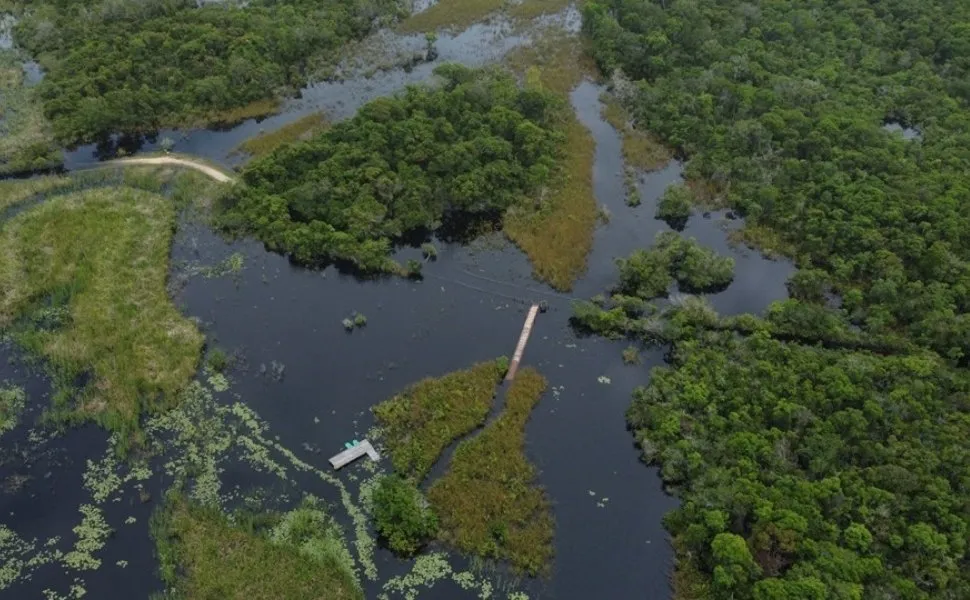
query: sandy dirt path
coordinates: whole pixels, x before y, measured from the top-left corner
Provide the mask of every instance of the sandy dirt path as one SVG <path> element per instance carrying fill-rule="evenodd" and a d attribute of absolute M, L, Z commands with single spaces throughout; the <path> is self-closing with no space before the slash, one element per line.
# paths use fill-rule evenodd
<path fill-rule="evenodd" d="M 188 159 L 169 156 L 161 156 L 159 157 L 130 158 L 118 159 L 110 162 L 110 164 L 125 165 L 178 165 L 194 169 L 204 174 L 217 181 L 225 183 L 232 182 L 234 178 L 221 170 L 205 164 Z"/>

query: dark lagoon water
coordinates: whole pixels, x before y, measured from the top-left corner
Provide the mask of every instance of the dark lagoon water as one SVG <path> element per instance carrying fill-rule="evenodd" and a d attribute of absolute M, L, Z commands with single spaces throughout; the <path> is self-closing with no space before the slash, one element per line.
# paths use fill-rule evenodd
<path fill-rule="evenodd" d="M 626 206 L 619 135 L 600 117 L 600 86 L 587 82 L 572 92 L 572 104 L 596 141 L 594 184 L 597 199 L 613 216 L 598 228 L 588 271 L 569 296 L 533 280 L 528 260 L 508 242 L 491 238 L 468 245 L 439 244 L 439 260 L 426 265 L 422 283 L 393 278 L 361 281 L 330 268 L 320 271 L 298 267 L 252 240 L 228 243 L 190 220 L 180 226 L 172 252 L 175 280 L 188 263 L 214 264 L 235 252 L 244 256 L 244 268 L 235 277 L 190 277 L 174 297 L 185 313 L 201 320 L 209 343 L 239 354 L 245 361 L 229 374 L 231 389 L 218 397 L 224 402 L 241 399 L 269 424 L 267 435 L 318 469 L 330 471 L 325 458 L 339 451 L 346 440 L 362 438 L 373 424 L 369 408 L 423 377 L 437 375 L 512 352 L 530 301 L 549 300 L 550 310 L 538 317 L 523 363 L 543 372 L 550 385 L 527 426 L 527 452 L 554 504 L 557 555 L 549 579 L 516 582 L 532 598 L 668 598 L 672 553 L 660 519 L 678 502 L 663 491 L 656 469 L 643 465 L 623 419 L 634 387 L 649 383 L 649 369 L 663 364 L 663 349 L 645 350 L 641 366 L 624 366 L 619 353 L 628 343 L 576 336 L 568 324 L 571 300 L 604 292 L 615 279 L 614 259 L 649 244 L 667 225 L 653 217 L 657 201 L 667 186 L 681 181 L 682 165 L 676 161 L 640 179 L 641 207 Z M 48 401 L 49 384 L 13 359 L 17 352 L 0 348 L 0 378 L 27 385 L 32 411 L 20 428 L 5 435 L 0 478 L 24 483 L 0 493 L 2 521 L 26 540 L 63 536 L 57 546 L 69 550 L 80 504 L 92 502 L 80 483 L 86 462 L 105 455 L 105 433 L 89 425 L 42 443 L 26 440 L 32 419 Z M 144 598 L 161 588 L 148 527 L 149 516 L 170 480 L 156 472 L 143 486 L 151 500 L 129 487 L 101 506 L 115 533 L 98 556 L 105 567 L 82 574 L 89 598 Z M 161 132 L 177 140 L 176 149 L 232 166 L 231 149 L 250 136 L 322 108 L 335 119 L 351 115 L 361 103 L 428 78 L 434 64 L 423 64 L 408 72 L 393 69 L 370 78 L 313 85 L 282 114 L 259 123 L 251 121 L 229 131 Z M 786 297 L 785 282 L 793 267 L 728 244 L 727 231 L 741 224 L 718 213 L 692 216 L 683 234 L 736 259 L 735 282 L 709 299 L 721 314 L 763 311 L 770 302 Z M 438 39 L 439 60 L 477 65 L 493 61 L 526 39 L 499 22 Z M 41 598 L 45 587 L 66 591 L 77 575 L 51 565 L 38 569 L 32 579 L 2 592 L 4 598 Z M 412 564 L 377 550 L 378 580 L 365 583 L 368 598 L 375 598 L 387 577 L 406 573 Z M 243 490 L 266 483 L 267 478 L 241 463 L 228 463 L 222 475 L 225 487 Z M 280 494 L 310 493 L 338 503 L 336 488 L 305 472 Z M 429 599 L 478 597 L 446 581 L 419 595 Z M 68 168 L 87 166 L 98 159 L 95 147 L 68 152 Z M 367 326 L 347 334 L 340 322 L 356 310 L 368 316 Z M 351 488 L 364 467 L 356 464 L 338 474 Z M 283 365 L 283 377 L 267 376 L 273 365 Z M 352 534 L 350 519 L 336 512 Z M 417 256 L 412 249 L 402 251 L 402 258 Z M 573 23 L 574 12 L 558 18 Z"/>

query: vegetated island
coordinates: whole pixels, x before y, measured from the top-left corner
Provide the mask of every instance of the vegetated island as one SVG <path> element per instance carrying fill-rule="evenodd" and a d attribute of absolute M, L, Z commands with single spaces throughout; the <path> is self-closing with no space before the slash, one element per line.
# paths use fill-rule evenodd
<path fill-rule="evenodd" d="M 224 199 L 220 221 L 227 230 L 254 234 L 274 250 L 286 252 L 299 262 L 313 264 L 342 262 L 364 272 L 399 272 L 403 269 L 389 258 L 393 246 L 406 238 L 423 238 L 434 232 L 443 237 L 467 237 L 470 219 L 500 220 L 503 213 L 511 207 L 529 203 L 555 172 L 563 138 L 558 126 L 563 108 L 557 97 L 538 86 L 519 87 L 511 76 L 498 70 L 473 70 L 457 65 L 444 65 L 434 70 L 443 82 L 438 87 L 411 87 L 399 95 L 369 102 L 351 119 L 336 124 L 308 141 L 285 145 L 248 166 L 243 173 L 244 186 L 235 187 Z"/>
<path fill-rule="evenodd" d="M 688 158 L 687 180 L 715 193 L 747 220 L 741 239 L 762 249 L 794 256 L 800 269 L 789 282 L 790 300 L 773 305 L 763 318 L 746 315 L 721 318 L 701 299 L 689 297 L 663 308 L 613 295 L 609 314 L 582 304 L 578 318 L 611 335 L 673 345 L 671 366 L 654 370 L 649 387 L 638 390 L 627 417 L 648 462 L 655 463 L 684 503 L 665 518 L 679 557 L 673 583 L 676 598 L 770 599 L 881 598 L 941 599 L 970 597 L 970 486 L 968 376 L 970 255 L 966 203 L 970 180 L 970 44 L 970 5 L 946 2 L 816 5 L 730 1 L 635 3 L 608 0 L 585 4 L 583 27 L 599 67 L 607 74 L 619 68 L 635 85 L 622 101 L 634 122 Z M 909 140 L 883 127 L 888 121 L 919 129 L 920 137 Z M 677 218 L 686 212 L 681 201 L 670 199 L 659 216 Z"/>
<path fill-rule="evenodd" d="M 496 387 L 509 363 L 505 358 L 417 383 L 404 393 L 373 408 L 384 435 L 384 440 L 396 472 L 379 480 L 373 495 L 375 525 L 383 541 L 399 555 L 412 555 L 436 538 L 472 555 L 487 559 L 507 560 L 516 570 L 534 575 L 547 572 L 553 553 L 552 541 L 554 526 L 550 503 L 543 490 L 535 486 L 536 471 L 524 454 L 524 425 L 546 387 L 546 380 L 532 367 L 521 370 L 507 391 L 505 408 L 495 420 L 457 446 L 445 474 L 431 483 L 426 499 L 417 486 L 447 446 L 483 425 L 492 405 Z"/>

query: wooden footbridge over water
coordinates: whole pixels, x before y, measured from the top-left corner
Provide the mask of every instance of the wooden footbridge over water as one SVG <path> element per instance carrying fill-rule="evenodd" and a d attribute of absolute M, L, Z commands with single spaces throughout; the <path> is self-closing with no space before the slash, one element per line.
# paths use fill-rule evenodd
<path fill-rule="evenodd" d="M 529 310 L 504 381 L 513 381 L 522 358 L 532 330 L 535 319 L 540 310 L 540 304 L 532 304 Z M 380 461 L 380 455 L 367 439 L 360 442 L 355 442 L 344 450 L 329 459 L 334 469 L 340 469 L 366 454 L 374 462 Z"/>

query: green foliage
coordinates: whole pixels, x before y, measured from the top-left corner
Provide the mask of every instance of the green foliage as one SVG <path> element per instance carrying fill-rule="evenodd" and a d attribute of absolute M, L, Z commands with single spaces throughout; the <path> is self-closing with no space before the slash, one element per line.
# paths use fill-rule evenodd
<path fill-rule="evenodd" d="M 679 570 L 706 574 L 711 598 L 753 598 L 758 600 L 897 597 L 924 598 L 966 598 L 970 588 L 966 564 L 970 531 L 970 507 L 965 500 L 970 473 L 970 452 L 967 448 L 970 377 L 931 355 L 881 356 L 854 350 L 832 350 L 783 342 L 762 330 L 746 337 L 709 331 L 675 343 L 672 367 L 653 370 L 650 387 L 638 389 L 627 416 L 648 462 L 660 464 L 664 481 L 678 489 L 684 503 L 664 520 L 674 536 L 681 561 Z M 691 597 L 691 589 L 678 590 L 684 597 Z"/>
<path fill-rule="evenodd" d="M 536 89 L 519 89 L 511 76 L 491 71 L 473 71 L 457 65 L 443 65 L 435 71 L 443 81 L 439 88 L 411 87 L 396 97 L 378 99 L 364 106 L 354 118 L 339 123 L 307 142 L 285 145 L 269 155 L 253 162 L 243 173 L 246 186 L 236 186 L 225 203 L 222 224 L 228 228 L 255 234 L 272 248 L 289 253 L 295 260 L 306 263 L 345 261 L 364 271 L 397 271 L 389 256 L 392 246 L 408 233 L 436 231 L 449 219 L 465 216 L 491 218 L 528 199 L 549 179 L 562 138 L 555 128 L 559 105 L 554 96 Z"/>
<path fill-rule="evenodd" d="M 14 428 L 18 423 L 26 401 L 26 394 L 22 387 L 9 386 L 5 384 L 0 387 L 0 434 L 4 433 Z"/>
<path fill-rule="evenodd" d="M 428 492 L 429 500 L 439 516 L 441 524 L 440 537 L 463 551 L 480 557 L 507 560 L 517 569 L 535 575 L 547 569 L 553 553 L 554 524 L 549 500 L 543 490 L 535 486 L 536 470 L 524 454 L 525 424 L 546 387 L 546 380 L 534 369 L 528 367 L 519 371 L 508 391 L 504 411 L 476 437 L 462 442 L 456 449 L 447 473 L 434 483 Z"/>
<path fill-rule="evenodd" d="M 309 66 L 333 58 L 348 40 L 364 37 L 376 24 L 402 13 L 396 0 L 313 1 L 309 0 L 263 0 L 198 3 L 194 0 L 143 2 L 43 0 L 32 4 L 15 29 L 15 39 L 38 59 L 48 74 L 37 89 L 59 140 L 71 142 L 92 141 L 115 132 L 140 133 L 164 126 L 209 122 L 231 122 L 271 112 L 280 97 L 306 83 Z"/>
<path fill-rule="evenodd" d="M 62 163 L 62 155 L 52 142 L 49 122 L 44 117 L 37 94 L 37 88 L 27 82 L 24 73 L 24 59 L 17 50 L 0 48 L 0 175 L 5 175 L 54 168 Z M 4 27 L 0 18 L 0 30 Z"/>
<path fill-rule="evenodd" d="M 622 357 L 624 363 L 628 365 L 635 365 L 640 363 L 641 359 L 638 348 L 633 345 L 631 345 L 623 350 Z"/>
<path fill-rule="evenodd" d="M 970 184 L 970 47 L 967 43 L 970 4 L 942 0 L 878 3 L 858 0 L 810 5 L 790 0 L 753 3 L 737 0 L 642 2 L 602 0 L 584 5 L 584 26 L 596 60 L 605 73 L 619 67 L 635 82 L 624 104 L 637 123 L 689 158 L 688 179 L 714 187 L 746 221 L 746 238 L 789 253 L 803 266 L 822 271 L 835 292 L 856 293 L 854 324 L 875 335 L 898 332 L 960 364 L 970 363 L 970 306 L 967 292 L 970 282 L 970 212 L 964 210 Z M 909 140 L 883 128 L 888 121 L 919 129 L 920 137 Z"/>
<path fill-rule="evenodd" d="M 395 553 L 406 556 L 410 556 L 416 553 L 435 535 L 438 525 L 437 517 L 427 504 L 421 493 L 413 483 L 399 476 L 385 476 L 378 481 L 372 496 L 374 518 L 377 531 Z"/>
<path fill-rule="evenodd" d="M 353 321 L 355 327 L 362 327 L 366 326 L 367 322 L 367 317 L 361 313 L 355 313 Z"/>
<path fill-rule="evenodd" d="M 418 280 L 422 278 L 423 263 L 415 259 L 408 259 L 404 268 L 404 274 L 409 278 Z"/>
<path fill-rule="evenodd" d="M 85 187 L 81 179 L 64 179 L 62 193 L 6 222 L 0 234 L 0 327 L 15 326 L 15 339 L 29 352 L 47 360 L 58 387 L 53 413 L 58 417 L 92 419 L 121 434 L 128 443 L 136 441 L 141 413 L 171 406 L 179 389 L 194 375 L 201 351 L 202 337 L 192 322 L 181 315 L 172 303 L 165 286 L 169 271 L 169 252 L 175 219 L 173 203 L 161 195 L 128 187 L 72 192 L 70 185 Z M 158 178 L 146 175 L 140 183 L 147 187 L 162 186 Z M 74 391 L 75 381 L 84 374 L 91 382 L 82 390 Z M 128 179 L 133 185 L 139 179 L 133 175 Z"/>
<path fill-rule="evenodd" d="M 242 152 L 254 157 L 260 157 L 268 154 L 283 144 L 307 139 L 318 133 L 330 125 L 323 113 L 311 113 L 273 131 L 267 132 L 246 140 L 237 147 L 234 152 Z"/>
<path fill-rule="evenodd" d="M 421 249 L 423 257 L 427 260 L 436 260 L 438 256 L 438 252 L 437 247 L 431 242 L 422 244 Z"/>
<path fill-rule="evenodd" d="M 619 281 L 616 291 L 646 300 L 652 298 L 665 295 L 673 280 L 677 281 L 681 290 L 687 292 L 716 291 L 727 287 L 733 279 L 734 259 L 727 257 L 720 257 L 714 252 L 701 246 L 693 238 L 685 240 L 673 232 L 666 232 L 659 234 L 654 247 L 649 250 L 637 250 L 625 259 L 618 259 Z"/>
<path fill-rule="evenodd" d="M 691 214 L 693 202 L 691 192 L 685 184 L 676 184 L 667 188 L 658 203 L 655 218 L 666 221 L 669 226 L 676 230 L 682 230 L 686 224 Z"/>
<path fill-rule="evenodd" d="M 230 367 L 231 357 L 222 349 L 217 347 L 211 349 L 206 356 L 206 365 L 211 372 L 218 373 L 223 373 Z"/>
<path fill-rule="evenodd" d="M 376 419 L 385 432 L 385 440 L 395 471 L 418 481 L 422 479 L 448 444 L 483 424 L 491 407 L 497 384 L 508 368 L 508 359 L 502 358 L 477 364 L 468 369 L 454 372 L 437 378 L 427 378 L 415 384 L 399 395 L 385 401 L 373 408 Z"/>
<path fill-rule="evenodd" d="M 284 598 L 362 599 L 363 595 L 353 567 L 353 561 L 336 523 L 326 514 L 318 501 L 308 497 L 298 508 L 279 516 L 268 514 L 237 514 L 231 521 L 216 508 L 199 505 L 176 493 L 169 493 L 164 506 L 152 518 L 152 532 L 156 542 L 162 577 L 173 597 L 200 599 L 266 600 Z"/>

